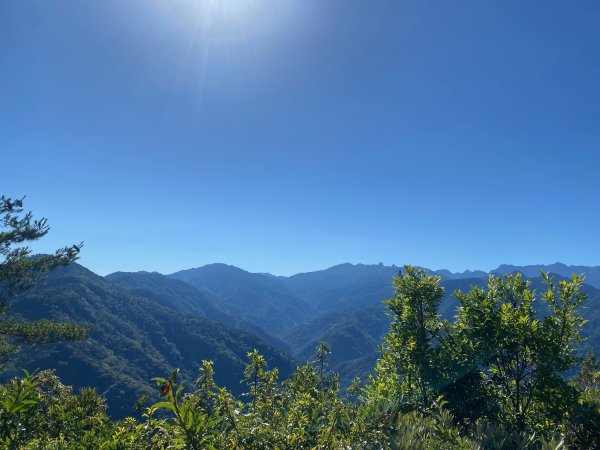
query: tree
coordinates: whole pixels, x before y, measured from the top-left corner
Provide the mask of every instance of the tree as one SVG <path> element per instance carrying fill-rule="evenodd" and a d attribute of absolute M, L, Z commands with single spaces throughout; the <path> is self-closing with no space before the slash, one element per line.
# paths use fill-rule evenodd
<path fill-rule="evenodd" d="M 578 373 L 574 379 L 575 382 L 582 391 L 600 388 L 600 357 L 596 356 L 593 352 L 588 352 L 583 359 Z"/>
<path fill-rule="evenodd" d="M 429 406 L 432 394 L 436 389 L 436 380 L 441 372 L 437 364 L 439 344 L 442 336 L 442 325 L 438 308 L 443 298 L 444 291 L 440 284 L 440 276 L 429 276 L 424 270 L 405 265 L 405 274 L 401 274 L 393 280 L 395 297 L 386 301 L 392 321 L 390 330 L 385 338 L 381 357 L 376 366 L 377 377 L 373 378 L 367 390 L 373 395 L 381 395 L 384 399 L 400 395 L 412 403 L 425 408 Z"/>
<path fill-rule="evenodd" d="M 560 281 L 557 286 L 547 274 L 541 273 L 547 289 L 541 297 L 547 309 L 543 315 L 533 307 L 537 298 L 530 281 L 524 281 L 520 274 L 508 275 L 503 278 L 489 276 L 487 290 L 474 286 L 468 293 L 456 292 L 460 306 L 456 320 L 448 337 L 459 372 L 478 371 L 491 387 L 500 410 L 500 420 L 519 430 L 533 429 L 536 424 L 560 420 L 576 400 L 576 391 L 563 376 L 575 368 L 578 362 L 576 355 L 577 345 L 581 340 L 580 330 L 584 322 L 577 310 L 586 297 L 581 291 L 583 278 L 575 275 L 568 281 Z"/>
<path fill-rule="evenodd" d="M 326 363 L 327 354 L 331 353 L 331 348 L 328 343 L 324 342 L 320 342 L 316 348 L 317 355 L 316 356 L 316 362 L 318 365 L 318 374 L 321 380 L 321 385 L 324 378 Z"/>
<path fill-rule="evenodd" d="M 259 353 L 255 348 L 252 352 L 248 352 L 247 355 L 249 362 L 244 372 L 244 376 L 247 378 L 251 397 L 252 395 L 252 411 L 255 416 L 256 414 L 257 400 L 259 400 L 260 394 L 259 386 L 263 380 L 264 370 L 267 364 L 264 356 Z"/>
<path fill-rule="evenodd" d="M 54 254 L 32 257 L 30 248 L 23 244 L 40 239 L 48 233 L 49 229 L 46 219 L 34 220 L 31 212 L 25 213 L 23 209 L 23 198 L 14 200 L 3 195 L 0 199 L 0 361 L 5 362 L 10 354 L 17 350 L 20 343 L 38 344 L 81 339 L 87 335 L 87 329 L 79 325 L 70 323 L 60 323 L 47 320 L 29 321 L 9 317 L 9 312 L 11 299 L 34 286 L 51 270 L 59 266 L 67 265 L 77 259 L 82 244 L 74 245 L 57 250 Z"/>

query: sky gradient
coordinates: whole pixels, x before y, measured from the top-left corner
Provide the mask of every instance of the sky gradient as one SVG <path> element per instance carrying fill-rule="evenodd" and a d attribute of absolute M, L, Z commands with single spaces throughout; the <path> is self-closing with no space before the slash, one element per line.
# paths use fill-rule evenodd
<path fill-rule="evenodd" d="M 27 195 L 26 207 L 50 222 L 52 232 L 33 248 L 46 251 L 84 240 L 81 263 L 102 275 L 115 271 L 155 270 L 164 273 L 223 261 L 250 270 L 284 275 L 323 268 L 342 262 L 416 264 L 439 270 L 491 269 L 501 264 L 562 263 L 600 265 L 600 2 L 591 1 L 478 1 L 224 0 L 34 1 L 0 2 L 0 147 L 2 166 L 0 193 L 14 197 Z"/>

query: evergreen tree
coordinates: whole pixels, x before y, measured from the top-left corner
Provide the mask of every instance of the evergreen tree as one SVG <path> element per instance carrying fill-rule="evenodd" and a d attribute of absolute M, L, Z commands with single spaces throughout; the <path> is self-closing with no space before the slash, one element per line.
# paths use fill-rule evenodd
<path fill-rule="evenodd" d="M 14 200 L 3 195 L 0 199 L 0 361 L 5 362 L 10 354 L 16 351 L 19 343 L 37 344 L 80 339 L 86 337 L 87 331 L 84 327 L 70 323 L 58 323 L 47 320 L 29 321 L 13 318 L 9 315 L 10 301 L 17 295 L 31 288 L 53 268 L 69 264 L 77 259 L 82 244 L 74 245 L 57 250 L 54 254 L 32 257 L 30 248 L 24 244 L 42 238 L 50 231 L 46 219 L 34 219 L 31 212 L 25 213 L 23 209 L 23 198 Z"/>

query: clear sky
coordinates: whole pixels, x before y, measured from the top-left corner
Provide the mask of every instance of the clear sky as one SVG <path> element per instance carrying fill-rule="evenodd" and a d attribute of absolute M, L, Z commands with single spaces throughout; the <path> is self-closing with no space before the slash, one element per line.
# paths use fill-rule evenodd
<path fill-rule="evenodd" d="M 102 275 L 117 270 L 155 270 L 165 273 L 214 262 L 226 262 L 249 270 L 286 274 L 323 268 L 342 262 L 413 264 L 453 270 L 490 269 L 502 263 L 537 263 L 600 264 L 600 3 L 596 0 L 560 1 L 295 0 L 78 0 L 42 1 L 0 1 L 0 193 L 14 197 L 27 195 L 27 208 L 49 220 L 53 230 L 34 249 L 44 251 L 84 240 L 81 263 Z"/>

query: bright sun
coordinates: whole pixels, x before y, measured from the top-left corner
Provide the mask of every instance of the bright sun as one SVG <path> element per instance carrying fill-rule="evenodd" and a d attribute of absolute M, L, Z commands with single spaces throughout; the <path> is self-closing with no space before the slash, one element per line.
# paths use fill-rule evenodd
<path fill-rule="evenodd" d="M 264 0 L 183 0 L 178 2 L 186 16 L 183 20 L 191 20 L 196 22 L 195 27 L 201 27 L 203 32 L 216 38 L 230 36 L 234 34 L 247 34 L 274 26 L 289 8 L 291 1 L 287 0 L 279 0 L 275 2 Z"/>
<path fill-rule="evenodd" d="M 149 0 L 153 7 L 149 8 L 156 17 L 158 22 L 173 32 L 211 40 L 232 39 L 248 40 L 260 35 L 272 35 L 285 29 L 292 19 L 296 23 L 305 7 L 301 0 Z"/>

